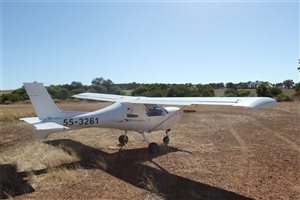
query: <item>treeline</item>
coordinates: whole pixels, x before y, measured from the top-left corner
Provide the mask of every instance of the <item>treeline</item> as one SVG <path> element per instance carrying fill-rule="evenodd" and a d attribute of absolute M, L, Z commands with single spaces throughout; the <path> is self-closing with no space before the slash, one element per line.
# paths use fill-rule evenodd
<path fill-rule="evenodd" d="M 60 100 L 65 100 L 71 97 L 72 95 L 80 93 L 89 92 L 97 93 L 120 94 L 125 94 L 120 87 L 115 84 L 109 79 L 104 79 L 100 77 L 101 78 L 96 78 L 92 80 L 91 85 L 84 85 L 80 82 L 74 81 L 70 84 L 56 85 L 51 85 L 47 87 L 46 88 L 52 98 Z M 7 104 L 19 101 L 29 100 L 29 97 L 28 97 L 25 89 L 24 86 L 20 88 L 11 92 L 12 93 L 2 94 L 0 97 L 0 102 L 1 104 L 5 103 Z"/>
<path fill-rule="evenodd" d="M 225 87 L 218 87 L 222 85 L 218 83 L 206 84 L 204 85 L 200 84 L 196 85 L 190 84 L 140 84 L 137 88 L 130 93 L 134 96 L 162 97 L 211 97 L 215 96 L 215 89 L 224 89 L 224 94 L 221 96 L 230 97 L 246 97 L 250 96 L 269 97 L 275 98 L 278 102 L 285 101 L 293 101 L 295 98 L 300 99 L 300 83 L 294 84 L 295 83 L 286 85 L 282 83 L 276 84 L 272 84 L 268 82 L 260 82 L 254 86 L 247 84 L 251 82 L 236 84 L 230 82 L 226 83 Z M 294 94 L 292 95 L 285 94 L 283 91 L 284 88 L 289 89 L 295 88 Z M 251 90 L 255 90 L 256 94 L 251 94 Z"/>
<path fill-rule="evenodd" d="M 142 84 L 134 82 L 122 84 L 115 84 L 112 80 L 99 77 L 100 78 L 95 78 L 91 81 L 91 85 L 84 85 L 80 82 L 74 81 L 70 84 L 56 85 L 51 85 L 46 88 L 53 99 L 65 100 L 76 94 L 86 92 L 117 94 L 121 95 L 130 94 L 134 96 L 163 97 L 211 97 L 215 96 L 215 89 L 224 89 L 224 93 L 223 96 L 230 97 L 240 96 L 239 97 L 253 96 L 250 91 L 251 89 L 256 91 L 256 96 L 272 97 L 277 99 L 279 101 L 291 101 L 295 98 L 300 99 L 300 83 L 295 84 L 292 80 L 286 80 L 281 83 L 273 84 L 269 82 L 256 81 L 254 82 L 250 81 L 246 82 L 234 83 L 230 82 L 225 84 L 223 83 L 197 84 L 193 84 L 189 83 L 185 84 L 161 84 L 157 83 L 153 84 Z M 7 104 L 19 101 L 29 100 L 24 87 L 22 87 L 10 93 L 0 95 L 0 104 L 6 103 Z M 294 94 L 290 96 L 283 93 L 283 88 L 289 89 L 293 89 L 295 90 Z"/>

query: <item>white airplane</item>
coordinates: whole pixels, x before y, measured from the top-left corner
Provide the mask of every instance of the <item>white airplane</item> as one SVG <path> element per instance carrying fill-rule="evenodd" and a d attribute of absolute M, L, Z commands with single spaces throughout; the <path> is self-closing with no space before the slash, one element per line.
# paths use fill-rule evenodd
<path fill-rule="evenodd" d="M 182 106 L 193 105 L 217 105 L 240 106 L 252 108 L 257 108 L 276 103 L 275 99 L 264 97 L 148 97 L 126 96 L 108 94 L 92 93 L 83 93 L 72 96 L 77 98 L 102 101 L 115 102 L 111 105 L 102 109 L 91 112 L 64 112 L 58 109 L 54 102 L 45 88 L 42 83 L 24 83 L 26 91 L 33 105 L 35 111 L 38 117 L 21 118 L 20 120 L 24 121 L 34 126 L 37 131 L 37 136 L 46 137 L 50 132 L 64 131 L 75 128 L 99 127 L 120 129 L 125 133 L 119 137 L 119 141 L 122 146 L 128 142 L 127 131 L 129 130 L 139 132 L 148 144 L 149 153 L 156 153 L 159 149 L 157 143 L 151 142 L 148 138 L 145 133 L 150 133 L 153 131 L 164 130 L 166 134 L 162 141 L 167 145 L 169 142 L 169 133 L 172 127 L 181 119 L 183 112 L 183 107 L 169 107 L 169 105 L 178 105 Z M 161 105 L 167 105 L 166 107 Z"/>

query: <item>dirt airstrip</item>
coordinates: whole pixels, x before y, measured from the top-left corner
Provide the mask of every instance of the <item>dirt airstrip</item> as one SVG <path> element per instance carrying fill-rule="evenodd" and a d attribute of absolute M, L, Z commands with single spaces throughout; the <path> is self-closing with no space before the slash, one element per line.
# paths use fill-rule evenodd
<path fill-rule="evenodd" d="M 31 105 L 1 105 L 0 158 L 0 198 L 34 199 L 208 199 L 300 199 L 300 101 L 299 102 L 281 103 L 264 108 L 255 110 L 243 108 L 220 106 L 192 106 L 185 109 L 195 109 L 197 112 L 185 113 L 180 123 L 173 128 L 169 147 L 162 145 L 163 132 L 154 132 L 148 135 L 154 141 L 160 144 L 160 153 L 150 156 L 147 151 L 147 146 L 140 135 L 133 132 L 128 132 L 129 142 L 120 152 L 118 145 L 119 130 L 110 129 L 94 128 L 55 133 L 43 141 L 34 139 L 34 131 L 31 126 L 17 120 L 20 117 L 34 115 Z M 59 104 L 63 110 L 93 110 L 108 104 L 96 103 L 71 102 Z"/>

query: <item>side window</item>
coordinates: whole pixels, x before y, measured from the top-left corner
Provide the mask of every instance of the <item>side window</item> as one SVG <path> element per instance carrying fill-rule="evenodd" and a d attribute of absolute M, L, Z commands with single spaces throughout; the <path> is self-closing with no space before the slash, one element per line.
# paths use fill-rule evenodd
<path fill-rule="evenodd" d="M 127 110 L 127 118 L 138 118 L 139 117 L 138 114 L 134 113 L 133 108 L 134 107 L 128 107 Z"/>
<path fill-rule="evenodd" d="M 149 116 L 161 116 L 166 114 L 164 113 L 166 113 L 164 109 L 157 105 L 145 105 L 146 113 Z"/>

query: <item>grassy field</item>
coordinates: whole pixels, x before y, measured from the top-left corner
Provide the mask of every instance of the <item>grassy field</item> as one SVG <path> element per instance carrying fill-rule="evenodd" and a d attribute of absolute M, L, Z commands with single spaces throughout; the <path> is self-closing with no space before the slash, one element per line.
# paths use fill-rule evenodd
<path fill-rule="evenodd" d="M 171 139 L 169 147 L 162 145 L 163 132 L 154 132 L 148 135 L 154 141 L 160 144 L 160 152 L 155 155 L 148 155 L 147 146 L 140 135 L 133 132 L 128 132 L 129 142 L 120 152 L 117 140 L 121 132 L 115 129 L 93 128 L 53 133 L 44 141 L 34 139 L 34 129 L 29 125 L 18 121 L 18 117 L 34 116 L 31 104 L 7 105 L 1 106 L 0 157 L 0 196 L 5 197 L 13 197 L 17 199 L 254 199 L 300 199 L 300 102 L 278 103 L 278 104 L 258 110 L 221 106 L 193 106 L 185 109 L 194 109 L 198 112 L 184 114 L 180 123 L 175 126 L 171 133 Z M 104 103 L 68 102 L 59 104 L 61 110 L 73 110 L 90 111 L 109 105 Z"/>

